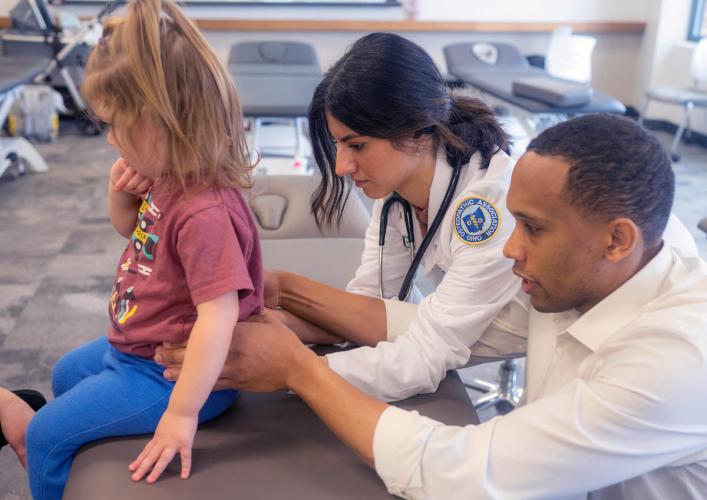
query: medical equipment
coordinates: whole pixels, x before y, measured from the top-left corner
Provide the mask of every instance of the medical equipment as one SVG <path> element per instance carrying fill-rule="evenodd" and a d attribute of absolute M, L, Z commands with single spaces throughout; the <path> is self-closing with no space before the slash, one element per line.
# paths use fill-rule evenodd
<path fill-rule="evenodd" d="M 22 86 L 32 81 L 35 76 L 41 72 L 48 62 L 46 58 L 0 56 L 0 124 L 5 122 L 15 100 L 19 97 Z M 49 168 L 35 147 L 25 139 L 21 137 L 16 138 L 3 138 L 0 142 L 0 177 L 6 175 L 12 177 L 18 177 L 28 170 L 35 172 L 46 172 Z"/>
<path fill-rule="evenodd" d="M 3 55 L 12 56 L 39 56 L 48 58 L 46 67 L 34 79 L 34 83 L 50 85 L 60 92 L 64 98 L 66 106 L 74 117 L 78 119 L 83 133 L 93 135 L 102 131 L 102 127 L 87 115 L 87 107 L 79 90 L 84 74 L 84 69 L 91 51 L 100 38 L 102 30 L 101 23 L 104 17 L 117 8 L 117 2 L 109 1 L 92 20 L 80 24 L 74 32 L 70 33 L 56 25 L 45 0 L 20 0 L 11 12 L 12 28 L 3 32 L 1 37 Z"/>
<path fill-rule="evenodd" d="M 517 79 L 513 81 L 512 90 L 513 94 L 518 96 L 531 98 L 559 108 L 582 106 L 588 103 L 591 99 L 593 95 L 593 89 L 589 85 L 581 83 L 542 76 L 535 76 Z"/>
<path fill-rule="evenodd" d="M 409 202 L 403 198 L 397 193 L 393 193 L 386 201 L 381 210 L 379 233 L 379 281 L 380 295 L 384 298 L 383 257 L 383 251 L 387 227 L 387 223 L 390 210 L 394 204 L 399 203 L 403 211 L 403 216 L 406 228 L 406 233 L 403 237 L 403 243 L 410 253 L 411 264 L 405 276 L 398 295 L 399 300 L 404 301 L 408 299 L 416 271 L 428 246 L 442 222 L 453 199 L 461 174 L 461 163 L 453 165 L 453 172 L 447 190 L 436 215 L 416 253 L 414 246 L 413 214 Z"/>
<path fill-rule="evenodd" d="M 310 173 L 314 166 L 308 134 L 307 117 L 314 90 L 324 77 L 314 48 L 309 44 L 291 41 L 247 41 L 234 44 L 231 48 L 228 61 L 229 71 L 237 86 L 244 116 L 252 122 L 252 151 L 262 157 L 275 158 L 292 158 L 292 173 Z M 284 127 L 292 129 L 294 140 L 281 140 L 283 135 L 276 132 Z"/>

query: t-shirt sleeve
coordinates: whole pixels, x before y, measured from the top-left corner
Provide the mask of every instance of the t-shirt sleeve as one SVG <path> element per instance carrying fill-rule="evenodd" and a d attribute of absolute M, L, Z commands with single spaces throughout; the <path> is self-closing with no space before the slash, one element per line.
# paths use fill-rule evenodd
<path fill-rule="evenodd" d="M 239 299 L 255 289 L 251 279 L 235 227 L 225 207 L 215 206 L 200 211 L 192 215 L 182 224 L 177 233 L 177 252 L 184 271 L 186 281 L 193 303 L 197 305 L 216 298 L 230 291 L 238 291 Z"/>

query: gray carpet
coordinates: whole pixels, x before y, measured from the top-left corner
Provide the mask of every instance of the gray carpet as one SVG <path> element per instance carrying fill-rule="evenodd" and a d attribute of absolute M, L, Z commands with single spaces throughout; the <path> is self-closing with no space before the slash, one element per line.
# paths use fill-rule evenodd
<path fill-rule="evenodd" d="M 106 212 L 106 190 L 108 171 L 116 156 L 103 137 L 88 138 L 70 134 L 52 144 L 38 146 L 50 166 L 50 172 L 39 175 L 29 175 L 12 182 L 0 182 L 0 385 L 11 388 L 32 387 L 50 395 L 49 379 L 52 365 L 67 350 L 105 333 L 107 322 L 106 310 L 115 266 L 125 242 L 111 227 Z M 683 161 L 675 166 L 678 182 L 675 211 L 695 235 L 703 256 L 707 258 L 707 237 L 695 227 L 707 213 L 707 152 L 695 146 L 682 146 Z M 10 449 L 0 451 L 0 500 L 28 498 L 25 476 Z M 463 371 L 463 378 L 480 375 L 487 379 L 495 379 L 496 366 L 484 366 Z M 659 135 L 667 145 L 670 136 Z M 494 412 L 487 412 L 481 417 L 489 418 Z"/>

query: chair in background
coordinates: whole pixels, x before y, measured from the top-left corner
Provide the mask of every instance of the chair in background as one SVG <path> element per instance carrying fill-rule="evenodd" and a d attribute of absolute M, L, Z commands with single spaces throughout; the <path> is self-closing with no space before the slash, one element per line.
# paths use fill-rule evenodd
<path fill-rule="evenodd" d="M 316 53 L 311 45 L 292 41 L 248 41 L 234 44 L 231 48 L 228 61 L 229 70 L 237 86 L 244 115 L 253 119 L 252 133 L 253 149 L 263 156 L 286 157 L 294 157 L 306 171 L 310 163 L 311 156 L 307 132 L 307 121 L 308 109 L 315 89 L 323 76 Z M 294 146 L 262 146 L 262 136 L 266 125 L 275 126 L 292 125 L 294 133 Z"/>
<path fill-rule="evenodd" d="M 647 91 L 643 112 L 639 119 L 639 123 L 643 124 L 651 101 L 655 101 L 680 106 L 683 110 L 683 118 L 673 138 L 670 151 L 673 161 L 679 161 L 677 150 L 683 134 L 689 137 L 690 129 L 690 115 L 694 107 L 707 107 L 707 38 L 703 38 L 696 46 L 692 56 L 690 69 L 693 80 L 693 86 L 689 88 L 681 88 L 668 86 L 652 88 Z"/>
<path fill-rule="evenodd" d="M 268 268 L 288 270 L 339 288 L 344 288 L 357 269 L 363 252 L 365 232 L 371 216 L 365 206 L 360 192 L 353 189 L 346 205 L 340 225 L 319 230 L 311 213 L 310 198 L 320 181 L 320 176 L 307 176 L 270 175 L 255 177 L 249 201 L 260 234 L 264 265 Z"/>
<path fill-rule="evenodd" d="M 589 83 L 592 78 L 592 56 L 597 40 L 593 37 L 582 35 L 576 35 L 566 31 L 561 31 L 557 29 L 553 34 L 550 41 L 545 59 L 545 68 L 548 74 L 555 77 L 578 82 Z"/>

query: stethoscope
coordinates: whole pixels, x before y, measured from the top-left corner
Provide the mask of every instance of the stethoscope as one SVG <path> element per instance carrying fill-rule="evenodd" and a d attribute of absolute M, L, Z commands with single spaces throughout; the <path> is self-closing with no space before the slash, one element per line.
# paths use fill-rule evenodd
<path fill-rule="evenodd" d="M 441 224 L 452 201 L 461 175 L 461 162 L 457 161 L 453 168 L 452 176 L 439 209 L 422 242 L 416 254 L 415 249 L 412 208 L 409 202 L 395 192 L 385 201 L 381 210 L 379 233 L 379 282 L 380 296 L 384 297 L 383 256 L 389 211 L 395 203 L 400 204 L 406 228 L 406 234 L 403 238 L 403 244 L 409 251 L 411 263 L 406 274 L 397 297 L 402 301 L 407 300 L 411 290 L 413 279 L 426 250 L 435 234 Z"/>

